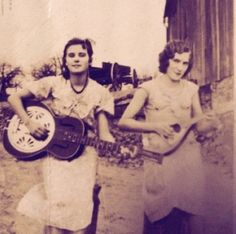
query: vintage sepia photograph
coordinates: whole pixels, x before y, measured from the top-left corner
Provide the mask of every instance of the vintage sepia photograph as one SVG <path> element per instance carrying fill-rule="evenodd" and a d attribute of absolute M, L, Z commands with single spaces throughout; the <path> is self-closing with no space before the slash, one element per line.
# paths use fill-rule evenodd
<path fill-rule="evenodd" d="M 234 234 L 236 230 L 234 162 L 234 136 L 235 130 L 234 105 L 234 4 L 233 0 L 128 0 L 124 1 L 110 0 L 0 0 L 0 218 L 0 234 Z"/>

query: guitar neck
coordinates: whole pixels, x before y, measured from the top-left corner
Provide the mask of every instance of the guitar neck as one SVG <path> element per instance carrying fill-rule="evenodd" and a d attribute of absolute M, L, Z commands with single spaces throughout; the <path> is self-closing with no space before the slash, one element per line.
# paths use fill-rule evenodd
<path fill-rule="evenodd" d="M 102 152 L 108 153 L 112 153 L 112 157 L 119 154 L 127 158 L 131 157 L 132 158 L 137 156 L 138 155 L 158 163 L 161 164 L 163 160 L 164 154 L 159 153 L 150 151 L 136 145 L 131 145 L 125 146 L 121 143 L 114 143 L 102 140 L 99 139 L 94 137 L 82 136 L 76 133 L 72 132 L 64 132 L 63 135 L 64 135 L 63 140 L 84 145 L 92 146 Z"/>
<path fill-rule="evenodd" d="M 99 150 L 107 152 L 107 151 L 111 152 L 118 153 L 120 148 L 120 144 L 119 143 L 115 143 L 102 140 L 99 139 L 95 137 L 82 136 L 79 134 L 78 133 L 65 131 L 65 132 L 61 133 L 63 134 L 63 140 L 65 140 L 69 142 L 76 143 L 78 144 L 91 146 Z"/>
<path fill-rule="evenodd" d="M 107 151 L 117 153 L 119 152 L 120 144 L 107 141 L 101 140 L 97 138 L 93 137 L 92 137 L 85 136 L 79 139 L 78 138 L 78 143 L 83 144 L 81 145 L 86 145 L 91 146 L 99 150 L 107 152 Z"/>

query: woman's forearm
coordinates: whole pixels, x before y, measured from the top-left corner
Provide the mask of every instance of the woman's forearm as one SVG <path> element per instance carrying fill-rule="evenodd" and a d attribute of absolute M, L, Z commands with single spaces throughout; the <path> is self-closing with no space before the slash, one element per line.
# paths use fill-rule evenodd
<path fill-rule="evenodd" d="M 109 142 L 114 142 L 115 140 L 111 133 L 109 129 L 109 124 L 106 116 L 104 112 L 100 112 L 98 115 L 97 119 L 98 121 L 98 130 L 99 138 L 102 140 L 111 141 Z"/>
<path fill-rule="evenodd" d="M 13 94 L 8 97 L 8 102 L 14 111 L 25 124 L 27 124 L 29 120 L 29 117 L 23 106 L 22 100 L 17 94 Z"/>

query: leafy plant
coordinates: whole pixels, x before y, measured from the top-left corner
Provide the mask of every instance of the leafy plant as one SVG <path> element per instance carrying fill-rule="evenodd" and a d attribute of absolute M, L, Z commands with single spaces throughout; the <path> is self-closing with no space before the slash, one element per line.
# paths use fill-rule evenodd
<path fill-rule="evenodd" d="M 19 75 L 24 75 L 22 69 L 19 67 L 14 67 L 10 64 L 5 62 L 1 63 L 0 64 L 0 100 L 4 100 L 5 99 L 7 95 L 6 92 L 6 88 L 12 87 L 16 87 L 17 86 L 14 82 L 14 78 Z"/>
<path fill-rule="evenodd" d="M 56 57 L 52 57 L 48 62 L 42 64 L 37 67 L 34 68 L 31 73 L 34 78 L 39 79 L 50 76 L 55 76 L 61 73 L 61 66 L 60 59 Z"/>

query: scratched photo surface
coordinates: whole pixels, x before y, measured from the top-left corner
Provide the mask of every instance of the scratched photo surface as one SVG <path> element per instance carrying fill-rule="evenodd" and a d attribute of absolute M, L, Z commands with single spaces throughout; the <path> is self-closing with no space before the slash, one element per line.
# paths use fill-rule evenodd
<path fill-rule="evenodd" d="M 51 76 L 59 76 L 62 72 L 62 57 L 65 44 L 72 38 L 77 37 L 90 40 L 93 48 L 93 58 L 89 72 L 90 78 L 96 81 L 108 90 L 114 98 L 114 115 L 108 118 L 110 131 L 121 148 L 119 152 L 106 152 L 98 157 L 92 222 L 90 226 L 90 233 L 105 234 L 143 234 L 144 211 L 143 196 L 144 160 L 161 165 L 157 158 L 158 152 L 145 151 L 143 132 L 124 130 L 118 126 L 118 122 L 139 87 L 144 84 L 159 77 L 159 54 L 170 39 L 185 39 L 191 44 L 193 52 L 193 67 L 186 79 L 198 85 L 201 105 L 204 112 L 214 109 L 220 121 L 221 128 L 201 137 L 194 129 L 194 135 L 200 148 L 205 183 L 204 198 L 204 234 L 233 234 L 234 207 L 233 184 L 233 134 L 234 124 L 233 107 L 234 78 L 233 59 L 233 0 L 217 2 L 180 0 L 138 1 L 94 0 L 87 1 L 79 0 L 0 0 L 0 110 L 0 158 L 0 233 L 7 234 L 43 233 L 44 227 L 43 223 L 25 216 L 16 211 L 21 198 L 34 186 L 42 184 L 43 176 L 42 165 L 47 153 L 37 154 L 29 160 L 22 160 L 22 155 L 17 149 L 31 150 L 35 147 L 36 151 L 43 149 L 48 143 L 50 139 L 43 141 L 34 140 L 30 135 L 24 133 L 26 128 L 14 113 L 7 101 L 8 96 L 24 88 L 29 82 Z M 49 125 L 53 125 L 53 115 L 45 109 L 45 113 Z M 143 108 L 136 116 L 139 121 L 146 121 Z M 192 152 L 190 147 L 185 153 L 189 156 Z M 186 229 L 179 234 L 189 234 Z M 52 128 L 50 137 L 54 137 Z"/>

